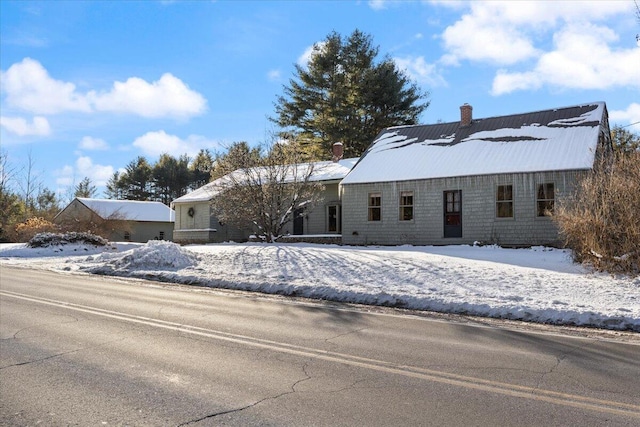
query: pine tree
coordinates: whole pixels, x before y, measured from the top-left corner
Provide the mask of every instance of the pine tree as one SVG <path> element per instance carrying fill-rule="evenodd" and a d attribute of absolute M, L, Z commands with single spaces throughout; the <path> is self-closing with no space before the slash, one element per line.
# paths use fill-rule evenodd
<path fill-rule="evenodd" d="M 189 188 L 193 190 L 198 188 L 208 183 L 211 179 L 211 174 L 214 162 L 212 154 L 207 149 L 201 149 L 189 167 L 191 175 L 190 184 Z"/>
<path fill-rule="evenodd" d="M 151 199 L 152 169 L 145 157 L 139 156 L 125 167 L 125 171 L 122 178 L 125 185 L 124 198 L 128 200 L 132 200 L 147 201 Z"/>
<path fill-rule="evenodd" d="M 177 159 L 168 154 L 163 154 L 152 168 L 152 177 L 154 192 L 154 199 L 168 205 L 175 199 L 185 194 L 189 187 L 191 179 L 191 173 L 189 169 L 190 159 L 186 154 Z"/>
<path fill-rule="evenodd" d="M 85 177 L 75 188 L 74 197 L 88 198 L 92 198 L 97 194 L 97 189 L 95 185 L 93 185 L 91 180 L 89 177 Z"/>
<path fill-rule="evenodd" d="M 640 151 L 640 136 L 620 126 L 616 125 L 611 130 L 612 137 L 612 141 L 614 148 L 618 154 L 627 154 L 635 152 Z"/>
<path fill-rule="evenodd" d="M 345 143 L 345 156 L 360 156 L 380 130 L 390 126 L 416 124 L 420 114 L 428 107 L 427 94 L 422 92 L 388 57 L 377 63 L 379 48 L 372 45 L 372 37 L 356 30 L 347 39 L 343 39 L 338 33 L 333 32 L 321 43 L 316 44 L 307 68 L 296 65 L 296 78 L 290 80 L 289 85 L 284 87 L 284 95 L 278 97 L 276 105 L 277 118 L 271 119 L 283 128 L 282 138 L 297 139 L 310 158 L 321 159 L 330 159 L 332 144 L 339 141 Z"/>
<path fill-rule="evenodd" d="M 119 200 L 124 199 L 125 187 L 125 183 L 122 175 L 116 170 L 107 183 L 105 193 L 106 198 L 114 200 Z"/>

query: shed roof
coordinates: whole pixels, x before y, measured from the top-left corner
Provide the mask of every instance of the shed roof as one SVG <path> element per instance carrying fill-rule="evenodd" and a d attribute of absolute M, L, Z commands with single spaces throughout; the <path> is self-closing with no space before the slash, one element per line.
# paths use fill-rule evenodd
<path fill-rule="evenodd" d="M 383 129 L 341 184 L 397 181 L 504 173 L 589 169 L 593 166 L 601 125 L 606 122 L 606 107 L 604 101 L 588 104 L 513 115 L 476 119 L 468 126 L 461 126 L 459 122 L 395 127 Z"/>
<path fill-rule="evenodd" d="M 358 160 L 358 158 L 341 159 L 337 162 L 329 161 L 323 161 L 299 164 L 296 169 L 300 173 L 305 173 L 308 166 L 312 166 L 313 170 L 309 181 L 320 182 L 340 181 L 345 177 Z M 221 187 L 220 184 L 225 182 L 225 176 L 203 186 L 189 193 L 174 200 L 173 203 L 188 203 L 209 201 L 214 196 L 215 196 Z"/>
<path fill-rule="evenodd" d="M 161 222 L 175 222 L 175 213 L 172 209 L 160 202 L 124 200 L 94 199 L 92 198 L 75 198 L 81 203 L 104 219 L 116 216 L 122 219 L 136 221 Z"/>

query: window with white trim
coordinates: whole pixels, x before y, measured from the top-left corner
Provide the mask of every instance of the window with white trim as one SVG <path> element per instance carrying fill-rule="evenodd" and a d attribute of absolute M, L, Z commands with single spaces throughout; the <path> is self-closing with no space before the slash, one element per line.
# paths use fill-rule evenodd
<path fill-rule="evenodd" d="M 381 193 L 369 193 L 368 200 L 368 221 L 381 221 Z"/>
<path fill-rule="evenodd" d="M 543 184 L 539 184 L 537 190 L 537 201 L 536 199 L 537 215 L 539 217 L 550 216 L 553 214 L 555 198 L 555 189 L 553 183 L 545 183 Z"/>
<path fill-rule="evenodd" d="M 404 191 L 400 193 L 399 208 L 399 221 L 409 221 L 413 220 L 413 191 Z"/>

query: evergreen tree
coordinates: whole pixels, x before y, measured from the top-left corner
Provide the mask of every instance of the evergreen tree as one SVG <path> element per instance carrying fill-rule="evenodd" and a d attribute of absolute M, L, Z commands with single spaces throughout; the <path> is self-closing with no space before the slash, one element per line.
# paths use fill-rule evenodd
<path fill-rule="evenodd" d="M 152 169 L 145 157 L 139 156 L 125 167 L 125 171 L 122 177 L 124 186 L 124 198 L 128 200 L 147 201 L 151 199 L 152 191 Z"/>
<path fill-rule="evenodd" d="M 213 168 L 211 172 L 211 179 L 213 180 L 221 177 L 237 169 L 251 167 L 258 165 L 262 157 L 261 149 L 258 147 L 250 148 L 248 143 L 243 141 L 244 142 L 235 142 L 228 148 L 226 153 L 221 154 L 217 154 L 216 159 L 213 164 Z"/>
<path fill-rule="evenodd" d="M 332 144 L 339 141 L 345 143 L 344 156 L 360 156 L 380 130 L 388 126 L 416 124 L 419 116 L 429 105 L 427 93 L 422 93 L 388 56 L 380 62 L 375 62 L 380 48 L 372 46 L 372 37 L 356 30 L 346 40 L 334 31 L 321 43 L 316 44 L 307 69 L 296 64 L 296 78 L 290 80 L 289 85 L 284 87 L 284 95 L 278 97 L 276 105 L 277 117 L 272 120 L 284 129 L 280 137 L 299 141 L 309 157 L 319 159 L 330 158 Z"/>
<path fill-rule="evenodd" d="M 208 183 L 211 179 L 211 174 L 214 162 L 212 154 L 207 149 L 201 149 L 189 167 L 191 175 L 190 184 L 189 188 L 194 190 Z"/>
<path fill-rule="evenodd" d="M 620 126 L 615 125 L 611 130 L 612 137 L 612 141 L 614 148 L 618 154 L 626 154 L 635 152 L 640 151 L 640 136 Z"/>
<path fill-rule="evenodd" d="M 116 170 L 109 180 L 106 185 L 105 195 L 107 199 L 118 200 L 124 199 L 125 187 L 126 185 L 124 180 L 120 173 Z"/>
<path fill-rule="evenodd" d="M 34 216 L 41 217 L 49 221 L 53 220 L 54 216 L 59 212 L 60 208 L 58 199 L 55 193 L 48 189 L 46 188 L 40 190 L 36 198 L 36 202 L 34 212 Z"/>
<path fill-rule="evenodd" d="M 152 178 L 153 180 L 155 200 L 160 201 L 168 206 L 171 201 L 185 194 L 188 190 L 191 179 L 191 173 L 189 169 L 190 159 L 186 154 L 177 159 L 168 154 L 163 154 L 158 161 L 153 167 Z"/>
<path fill-rule="evenodd" d="M 85 177 L 78 185 L 76 185 L 74 193 L 74 197 L 89 198 L 93 198 L 97 193 L 97 189 L 95 185 L 93 185 L 91 180 L 89 177 Z"/>

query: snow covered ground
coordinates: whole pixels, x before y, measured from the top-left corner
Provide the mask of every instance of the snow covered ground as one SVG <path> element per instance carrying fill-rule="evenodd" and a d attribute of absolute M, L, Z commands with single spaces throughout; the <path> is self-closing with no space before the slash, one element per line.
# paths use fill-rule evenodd
<path fill-rule="evenodd" d="M 179 283 L 357 303 L 522 320 L 545 323 L 592 326 L 601 328 L 640 331 L 640 277 L 615 276 L 593 272 L 572 262 L 569 251 L 538 247 L 527 249 L 506 249 L 493 246 L 395 247 L 353 247 L 332 245 L 236 243 L 181 246 L 165 241 L 152 241 L 146 244 L 116 243 L 106 248 L 77 245 L 68 245 L 45 248 L 28 248 L 23 244 L 0 244 L 0 266 L 17 265 L 33 268 L 143 278 Z"/>

